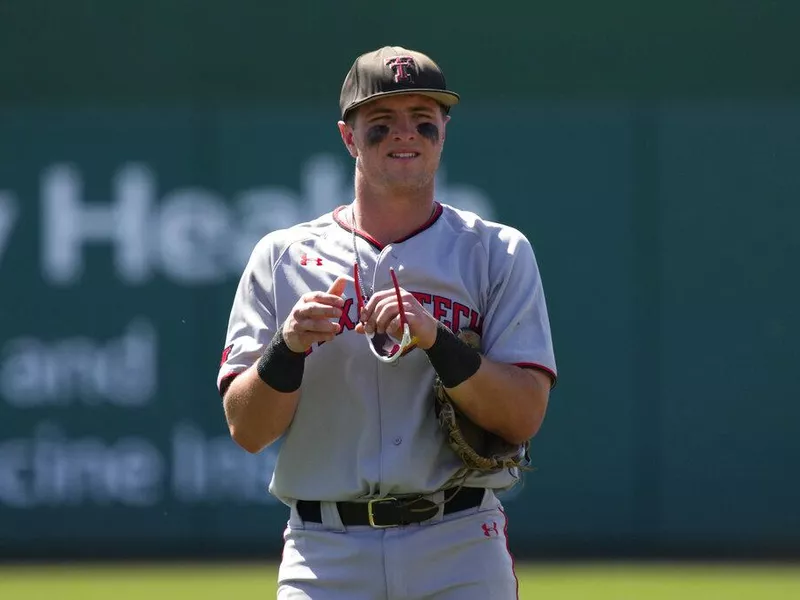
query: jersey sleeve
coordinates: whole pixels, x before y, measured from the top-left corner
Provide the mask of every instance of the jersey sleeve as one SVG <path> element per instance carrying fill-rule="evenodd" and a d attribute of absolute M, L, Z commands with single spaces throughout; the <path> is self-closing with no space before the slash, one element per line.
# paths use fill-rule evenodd
<path fill-rule="evenodd" d="M 482 330 L 482 336 L 485 355 L 492 360 L 530 368 L 537 368 L 550 375 L 553 387 L 557 379 L 557 370 L 545 295 L 537 262 L 532 246 L 525 236 L 513 228 L 503 228 L 490 245 L 489 258 L 489 273 L 490 281 L 488 299 Z"/>
<path fill-rule="evenodd" d="M 257 361 L 272 338 L 277 328 L 276 316 L 273 288 L 273 273 L 269 240 L 265 238 L 256 245 L 242 274 L 235 292 L 229 317 L 223 352 L 217 377 L 217 387 L 221 397 L 236 376 L 248 368 Z"/>

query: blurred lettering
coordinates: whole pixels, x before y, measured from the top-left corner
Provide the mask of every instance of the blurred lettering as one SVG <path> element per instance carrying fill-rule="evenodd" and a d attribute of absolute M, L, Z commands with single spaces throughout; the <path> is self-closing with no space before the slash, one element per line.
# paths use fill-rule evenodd
<path fill-rule="evenodd" d="M 152 506 L 161 500 L 160 490 L 164 472 L 164 462 L 162 456 L 152 443 L 142 438 L 128 437 L 120 439 L 113 443 L 107 443 L 98 437 L 68 439 L 57 426 L 46 423 L 38 427 L 32 438 L 8 440 L 0 443 L 0 504 L 18 508 L 89 504 L 108 505 L 115 504 L 136 507 Z"/>
<path fill-rule="evenodd" d="M 257 505 L 274 504 L 279 501 L 268 493 L 267 486 L 275 465 L 276 449 L 270 448 L 257 455 L 250 455 L 240 448 L 226 435 L 207 435 L 202 428 L 191 422 L 182 422 L 176 425 L 167 441 L 166 453 L 152 440 L 137 436 L 127 436 L 111 439 L 97 434 L 75 437 L 68 436 L 63 427 L 51 420 L 37 424 L 30 436 L 0 440 L 0 505 L 13 508 L 107 506 L 150 507 L 164 502 L 169 494 L 178 503 L 187 504 L 216 503 L 220 502 Z"/>
<path fill-rule="evenodd" d="M 156 219 L 157 235 L 163 274 L 177 283 L 188 284 L 217 283 L 224 282 L 229 275 L 227 245 L 231 230 L 231 215 L 224 199 L 209 191 L 195 188 L 177 190 L 164 198 Z"/>
<path fill-rule="evenodd" d="M 84 198 L 82 175 L 73 165 L 55 164 L 43 173 L 41 188 L 42 220 L 41 260 L 44 278 L 53 285 L 72 286 L 79 284 L 85 270 L 85 249 L 90 244 L 106 244 L 111 247 L 117 278 L 129 285 L 144 285 L 159 275 L 176 284 L 186 286 L 218 284 L 239 276 L 255 245 L 265 234 L 314 218 L 340 205 L 351 202 L 353 196 L 351 167 L 326 153 L 310 157 L 300 168 L 299 192 L 280 186 L 270 185 L 250 187 L 233 195 L 230 201 L 213 190 L 197 187 L 185 187 L 168 192 L 159 199 L 155 174 L 147 165 L 125 163 L 113 177 L 111 200 L 99 202 Z M 437 199 L 493 219 L 492 204 L 482 191 L 470 185 L 448 186 L 443 167 L 437 178 Z M 7 206 L 14 206 L 0 194 L 0 254 L 15 214 Z"/>
<path fill-rule="evenodd" d="M 8 404 L 17 408 L 26 408 L 48 406 L 66 406 L 79 403 L 91 406 L 105 403 L 121 407 L 136 407 L 148 404 L 154 396 L 157 383 L 157 332 L 147 319 L 134 319 L 120 337 L 101 342 L 84 337 L 74 337 L 56 341 L 42 340 L 30 337 L 11 340 L 3 347 L 0 366 L 0 392 Z"/>
<path fill-rule="evenodd" d="M 182 423 L 176 427 L 172 437 L 173 475 L 173 491 L 176 498 L 182 502 L 193 503 L 204 501 L 243 501 L 251 503 L 273 503 L 277 500 L 267 492 L 267 481 L 274 469 L 275 458 L 274 449 L 267 449 L 257 455 L 249 455 L 236 445 L 228 435 L 207 437 L 201 429 L 189 423 Z"/>
<path fill-rule="evenodd" d="M 0 264 L 1 264 L 18 216 L 18 210 L 15 199 L 9 192 L 0 192 Z"/>
<path fill-rule="evenodd" d="M 112 242 L 114 249 L 115 267 L 124 280 L 134 283 L 146 281 L 151 271 L 148 253 L 148 219 L 153 199 L 153 177 L 145 167 L 138 165 L 126 165 L 114 178 L 114 201 L 105 204 L 88 203 L 83 200 L 82 180 L 74 166 L 56 165 L 45 172 L 42 183 L 42 259 L 45 276 L 51 282 L 57 284 L 74 284 L 79 280 L 83 270 L 83 246 L 89 242 Z"/>
<path fill-rule="evenodd" d="M 25 440 L 13 439 L 0 443 L 0 503 L 13 507 L 23 507 L 28 505 L 29 493 L 25 481 L 29 451 Z"/>

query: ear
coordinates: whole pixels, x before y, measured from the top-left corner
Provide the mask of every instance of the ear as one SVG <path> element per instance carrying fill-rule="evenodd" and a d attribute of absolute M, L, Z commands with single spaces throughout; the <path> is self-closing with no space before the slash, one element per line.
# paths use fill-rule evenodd
<path fill-rule="evenodd" d="M 343 142 L 352 157 L 357 159 L 358 151 L 354 141 L 354 131 L 345 121 L 339 121 L 337 125 Z"/>
<path fill-rule="evenodd" d="M 451 116 L 446 114 L 443 120 L 443 124 L 441 134 L 441 141 L 443 144 L 446 138 L 446 127 L 449 122 L 451 118 Z"/>

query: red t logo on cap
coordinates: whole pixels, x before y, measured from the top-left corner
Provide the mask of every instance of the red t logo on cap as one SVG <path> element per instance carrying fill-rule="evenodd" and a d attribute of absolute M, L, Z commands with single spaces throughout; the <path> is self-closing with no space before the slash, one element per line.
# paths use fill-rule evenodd
<path fill-rule="evenodd" d="M 398 83 L 403 82 L 414 82 L 409 68 L 415 66 L 414 59 L 410 56 L 400 56 L 386 59 L 385 64 L 394 71 L 394 81 Z"/>

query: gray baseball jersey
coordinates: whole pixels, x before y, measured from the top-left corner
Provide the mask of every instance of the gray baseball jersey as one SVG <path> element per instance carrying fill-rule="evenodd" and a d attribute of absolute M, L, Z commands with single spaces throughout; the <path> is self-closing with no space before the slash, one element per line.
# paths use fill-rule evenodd
<path fill-rule="evenodd" d="M 269 233 L 257 244 L 242 275 L 233 302 L 217 384 L 222 394 L 233 377 L 256 362 L 301 295 L 309 291 L 326 291 L 338 276 L 350 275 L 340 332 L 333 341 L 313 346 L 308 353 L 296 416 L 282 438 L 269 491 L 287 504 L 296 499 L 338 501 L 406 493 L 429 493 L 437 490 L 459 469 L 460 461 L 447 445 L 435 419 L 432 387 L 435 374 L 423 350 L 412 349 L 395 364 L 383 364 L 373 356 L 363 335 L 353 331 L 357 322 L 356 295 L 352 278 L 356 244 L 366 287 L 376 291 L 393 287 L 389 269 L 394 268 L 400 286 L 412 293 L 428 311 L 454 331 L 467 326 L 480 332 L 484 356 L 495 361 L 542 369 L 556 380 L 556 369 L 545 297 L 534 252 L 527 238 L 512 227 L 484 220 L 476 215 L 438 202 L 430 219 L 414 233 L 384 246 L 363 232 L 353 230 L 347 220 L 350 210 L 343 206 L 312 221 Z M 470 478 L 465 486 L 505 489 L 513 485 L 519 474 L 505 472 Z"/>

